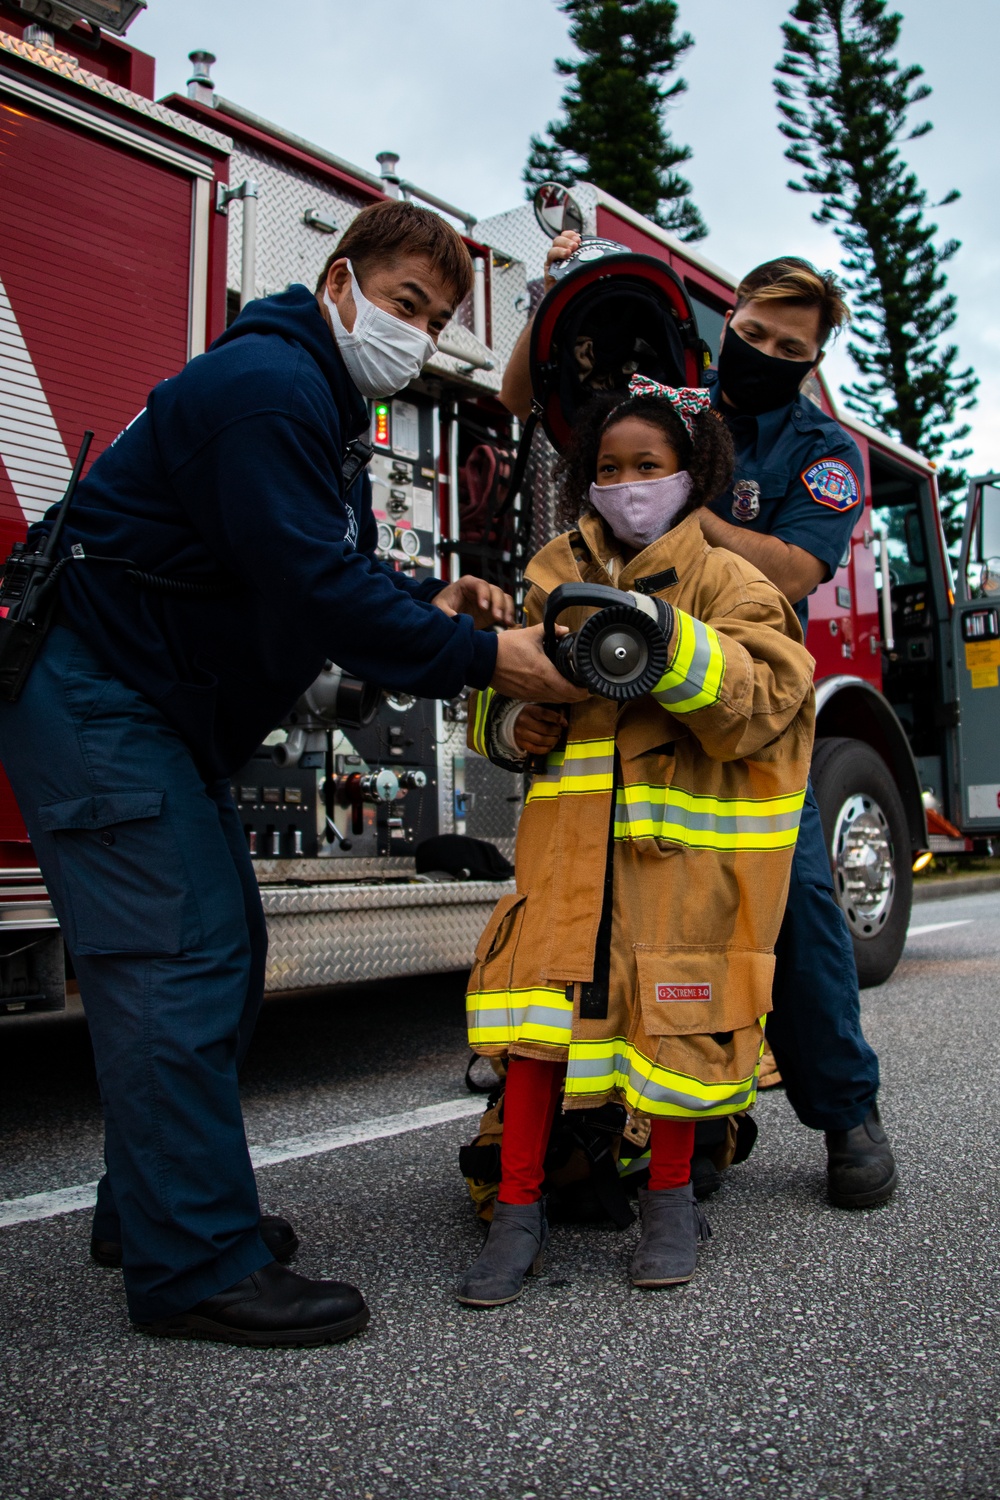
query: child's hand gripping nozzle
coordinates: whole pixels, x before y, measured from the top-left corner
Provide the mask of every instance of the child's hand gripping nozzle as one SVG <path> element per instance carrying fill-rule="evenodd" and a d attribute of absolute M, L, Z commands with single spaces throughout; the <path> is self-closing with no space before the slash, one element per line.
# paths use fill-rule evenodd
<path fill-rule="evenodd" d="M 668 642 L 673 630 L 673 609 L 664 601 L 624 592 L 607 586 L 569 583 L 559 585 L 547 599 L 544 615 L 544 650 L 553 664 L 566 679 L 596 695 L 623 703 L 650 693 L 664 675 L 668 664 Z M 595 605 L 597 609 L 577 631 L 560 637 L 556 633 L 557 619 L 564 610 Z"/>
<path fill-rule="evenodd" d="M 56 584 L 66 559 L 56 562 L 56 553 L 71 501 L 80 477 L 94 433 L 88 429 L 85 433 L 68 485 L 56 512 L 49 533 L 40 546 L 33 549 L 31 543 L 15 543 L 6 561 L 0 581 L 0 699 L 13 702 L 19 697 L 35 659 L 52 623 L 57 601 Z"/>

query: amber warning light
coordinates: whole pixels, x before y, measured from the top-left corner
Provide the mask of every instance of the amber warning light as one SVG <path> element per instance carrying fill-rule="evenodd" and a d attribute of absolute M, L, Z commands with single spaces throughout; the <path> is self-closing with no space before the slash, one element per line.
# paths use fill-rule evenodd
<path fill-rule="evenodd" d="M 391 444 L 390 437 L 390 408 L 388 402 L 380 402 L 375 405 L 373 423 L 373 440 L 376 447 L 389 448 Z"/>

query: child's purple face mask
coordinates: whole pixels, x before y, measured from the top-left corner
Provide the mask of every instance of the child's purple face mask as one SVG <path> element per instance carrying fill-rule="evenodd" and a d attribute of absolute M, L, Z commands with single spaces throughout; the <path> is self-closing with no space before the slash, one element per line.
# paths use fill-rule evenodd
<path fill-rule="evenodd" d="M 641 551 L 667 532 L 690 499 L 693 481 L 688 471 L 679 471 L 677 456 L 661 428 L 632 414 L 611 425 L 602 436 L 597 462 L 597 481 L 590 486 L 589 499 L 592 506 L 604 518 L 620 542 Z"/>
<path fill-rule="evenodd" d="M 661 477 L 615 484 L 591 484 L 589 494 L 590 503 L 609 525 L 618 540 L 637 550 L 645 549 L 666 533 L 689 501 L 692 489 L 692 480 L 689 472 L 683 470 Z"/>

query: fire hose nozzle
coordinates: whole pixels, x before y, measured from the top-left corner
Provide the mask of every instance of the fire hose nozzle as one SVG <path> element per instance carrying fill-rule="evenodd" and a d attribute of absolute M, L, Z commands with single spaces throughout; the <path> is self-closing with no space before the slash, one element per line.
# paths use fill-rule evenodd
<path fill-rule="evenodd" d="M 650 612 L 628 601 L 630 596 L 608 586 L 584 584 L 562 584 L 548 597 L 544 615 L 544 650 L 562 676 L 598 696 L 625 703 L 651 691 L 663 676 L 668 664 L 667 642 L 672 629 L 672 609 L 658 600 L 664 615 L 662 624 L 655 609 Z M 566 609 L 597 605 L 597 609 L 576 632 L 559 638 L 555 629 L 558 618 Z"/>

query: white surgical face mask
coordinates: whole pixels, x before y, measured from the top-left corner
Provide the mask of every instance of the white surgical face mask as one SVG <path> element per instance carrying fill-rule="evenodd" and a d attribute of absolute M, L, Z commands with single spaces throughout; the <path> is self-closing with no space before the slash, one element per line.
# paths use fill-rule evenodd
<path fill-rule="evenodd" d="M 330 315 L 336 342 L 352 380 L 362 395 L 372 399 L 381 399 L 395 394 L 417 377 L 437 348 L 432 336 L 372 304 L 362 292 L 349 260 L 348 263 L 356 312 L 353 331 L 348 332 L 340 317 L 337 306 L 324 286 L 323 298 Z"/>
<path fill-rule="evenodd" d="M 642 481 L 601 486 L 591 483 L 589 494 L 590 503 L 609 525 L 617 538 L 634 549 L 643 550 L 671 529 L 675 519 L 690 499 L 693 483 L 690 473 L 684 469 L 671 475 Z"/>

